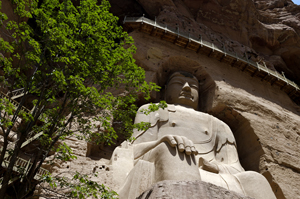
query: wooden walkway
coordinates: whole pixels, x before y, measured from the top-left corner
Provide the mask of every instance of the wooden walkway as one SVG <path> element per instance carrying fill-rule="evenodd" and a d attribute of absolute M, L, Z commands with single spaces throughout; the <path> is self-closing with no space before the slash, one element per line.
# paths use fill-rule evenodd
<path fill-rule="evenodd" d="M 19 106 L 19 102 L 15 101 L 15 99 L 23 96 L 24 94 L 24 92 L 18 93 L 16 92 L 15 94 L 17 95 L 13 95 L 10 99 L 9 98 L 9 94 L 6 94 L 0 90 L 0 98 L 1 98 L 5 99 L 4 98 L 9 99 L 9 101 L 10 101 L 15 108 L 18 108 Z M 21 109 L 22 110 L 27 113 L 31 113 L 31 111 L 24 106 L 22 106 Z"/>
<path fill-rule="evenodd" d="M 13 171 L 18 173 L 22 173 L 23 176 L 27 174 L 30 169 L 32 165 L 32 164 L 29 159 L 29 161 L 28 161 L 19 157 L 18 156 L 14 166 L 13 167 Z M 34 181 L 35 180 L 39 181 L 43 176 L 49 173 L 49 171 L 41 167 L 40 167 L 38 171 L 34 177 Z M 9 164 L 11 156 L 10 156 L 8 152 L 6 152 L 4 159 L 3 163 L 2 161 L 2 166 L 3 168 L 7 168 Z M 21 178 L 18 176 L 10 180 L 9 184 L 13 183 L 16 180 Z M 3 178 L 0 178 L 0 189 L 1 187 Z M 2 147 L 0 147 L 0 152 L 2 151 Z"/>
<path fill-rule="evenodd" d="M 24 96 L 25 92 L 24 94 L 24 88 L 19 88 L 21 89 L 17 89 L 11 92 L 9 92 L 6 94 L 7 96 L 11 95 L 11 99 L 16 99 L 21 97 Z"/>
<path fill-rule="evenodd" d="M 264 62 L 258 63 L 248 59 L 247 54 L 243 57 L 239 57 L 231 52 L 226 51 L 225 47 L 221 49 L 217 47 L 212 43 L 202 40 L 202 38 L 198 39 L 191 37 L 191 36 L 179 31 L 178 29 L 167 27 L 166 25 L 160 24 L 144 17 L 125 17 L 123 22 L 124 24 L 124 29 L 128 31 L 137 29 L 150 35 L 172 43 L 183 48 L 192 50 L 198 53 L 206 55 L 209 57 L 216 59 L 221 62 L 237 68 L 253 77 L 259 78 L 263 81 L 269 82 L 273 86 L 278 86 L 282 90 L 287 93 L 290 98 L 300 106 L 300 90 L 299 86 L 285 77 L 284 74 L 280 74 L 276 71 L 267 68 Z"/>
<path fill-rule="evenodd" d="M 5 94 L 4 92 L 0 91 L 0 98 L 5 99 L 3 98 L 9 99 L 9 100 L 15 108 L 16 108 L 20 106 L 19 102 L 18 102 L 14 100 L 20 97 L 22 97 L 25 93 L 24 94 L 24 89 L 18 89 L 9 93 Z M 27 174 L 32 165 L 32 163 L 31 162 L 26 160 L 19 157 L 17 157 L 17 160 L 13 168 L 13 171 L 18 173 L 22 171 L 22 175 Z M 25 147 L 27 145 L 39 137 L 44 133 L 42 132 L 41 132 L 34 135 L 30 134 L 26 140 L 22 145 L 21 148 Z M 40 168 L 34 178 L 35 180 L 39 180 L 41 177 L 49 172 L 48 170 L 41 168 Z M 2 163 L 2 166 L 4 169 L 8 167 L 10 160 L 11 157 L 7 151 L 5 155 L 4 160 Z M 20 178 L 17 174 L 17 176 L 13 178 L 9 181 L 9 184 L 13 183 L 16 180 Z M 23 106 L 20 108 L 27 113 L 31 113 L 32 111 Z M 1 187 L 3 178 L 0 178 L 0 189 Z M 2 151 L 2 147 L 0 145 L 0 152 Z M 14 147 L 12 143 L 10 147 Z M 12 95 L 10 99 L 9 95 Z"/>
<path fill-rule="evenodd" d="M 24 91 L 23 87 L 22 89 L 18 89 L 14 91 L 11 92 L 11 98 L 9 98 L 10 93 L 5 94 L 5 93 L 0 90 L 0 98 L 5 99 L 9 99 L 10 103 L 11 102 L 15 109 L 16 109 L 20 106 L 19 102 L 15 101 L 14 99 L 21 97 L 25 94 Z M 22 144 L 21 148 L 25 147 L 27 145 L 36 139 L 44 133 L 42 132 L 40 132 L 36 134 L 33 134 L 33 132 L 31 132 L 24 143 Z M 33 109 L 31 110 L 28 109 L 24 106 L 22 106 L 21 109 L 22 110 L 27 113 L 32 113 Z"/>

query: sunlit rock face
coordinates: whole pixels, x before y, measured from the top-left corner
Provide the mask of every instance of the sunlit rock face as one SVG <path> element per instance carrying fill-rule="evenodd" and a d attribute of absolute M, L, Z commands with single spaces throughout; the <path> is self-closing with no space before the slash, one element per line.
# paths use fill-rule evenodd
<path fill-rule="evenodd" d="M 163 86 L 169 73 L 178 70 L 187 70 L 199 78 L 201 86 L 199 91 L 202 100 L 199 105 L 200 110 L 211 114 L 229 125 L 236 139 L 240 161 L 245 170 L 252 170 L 260 172 L 268 179 L 277 198 L 297 198 L 300 194 L 298 189 L 300 180 L 300 108 L 281 90 L 257 78 L 252 78 L 229 66 L 189 50 L 181 48 L 173 44 L 135 30 L 129 34 L 134 38 L 137 52 L 134 56 L 138 65 L 145 68 L 147 81 L 152 81 Z M 184 31 L 198 38 L 200 34 L 202 39 L 212 42 L 222 49 L 224 44 L 227 51 L 235 53 L 239 56 L 247 55 L 251 60 L 259 62 L 264 61 L 268 67 L 279 72 L 284 72 L 286 77 L 300 84 L 300 7 L 287 0 L 267 1 L 233 0 L 151 0 L 127 1 L 111 0 L 112 7 L 111 11 L 117 14 L 122 21 L 125 16 L 144 16 L 160 23 L 166 24 L 170 27 L 179 27 L 179 31 Z M 156 101 L 163 99 L 163 91 L 153 96 Z"/>
<path fill-rule="evenodd" d="M 199 93 L 201 97 L 199 104 L 200 111 L 211 114 L 224 122 L 231 128 L 237 144 L 237 150 L 241 164 L 245 170 L 254 170 L 265 176 L 269 182 L 277 198 L 284 199 L 290 199 L 299 198 L 300 176 L 300 108 L 279 88 L 243 73 L 235 68 L 189 50 L 181 48 L 171 43 L 135 30 L 129 34 L 134 38 L 137 52 L 134 56 L 136 63 L 146 70 L 146 80 L 157 83 L 162 86 L 166 83 L 167 77 L 171 72 L 181 70 L 190 72 L 199 79 Z M 209 41 L 220 47 L 224 44 L 226 50 L 237 53 L 240 57 L 246 55 L 254 61 L 264 61 L 269 68 L 285 72 L 286 77 L 300 84 L 300 6 L 293 4 L 291 0 L 269 0 L 263 1 L 249 0 L 119 0 L 110 0 L 112 5 L 111 11 L 120 18 L 120 26 L 124 16 L 142 16 L 144 13 L 146 17 L 168 25 L 168 27 L 177 27 L 181 30 Z M 113 180 L 113 176 L 122 169 L 114 170 L 110 162 L 111 158 L 118 159 L 119 155 L 112 157 L 113 146 L 97 146 L 71 137 L 65 141 L 74 151 L 79 159 L 61 164 L 47 165 L 54 174 L 76 170 L 85 174 L 99 173 L 98 177 L 92 179 L 99 183 L 103 183 L 117 191 L 122 183 Z M 10 19 L 15 18 L 9 0 L 2 0 L 2 11 L 6 13 Z M 152 97 L 154 103 L 164 98 L 164 88 L 161 93 L 153 93 Z M 5 34 L 0 31 L 1 37 L 5 39 Z M 120 144 L 123 140 L 117 140 L 116 143 Z"/>
<path fill-rule="evenodd" d="M 293 198 L 299 194 L 299 190 L 292 187 L 300 186 L 299 164 L 300 160 L 299 142 L 300 138 L 300 109 L 280 88 L 272 86 L 268 83 L 244 73 L 237 69 L 201 54 L 179 47 L 171 43 L 136 30 L 129 34 L 134 38 L 137 49 L 135 56 L 136 62 L 146 70 L 146 75 L 147 79 L 155 82 L 163 88 L 161 92 L 156 94 L 156 101 L 164 98 L 164 84 L 166 83 L 168 75 L 174 71 L 184 70 L 194 74 L 200 80 L 199 87 L 199 110 L 211 114 L 226 123 L 231 128 L 237 143 L 237 148 L 241 164 L 246 170 L 253 170 L 261 173 L 267 178 L 277 198 Z"/>
<path fill-rule="evenodd" d="M 265 61 L 268 67 L 278 71 L 279 72 L 284 71 L 287 77 L 295 81 L 299 84 L 300 70 L 299 66 L 300 62 L 300 6 L 295 5 L 291 0 L 262 1 L 254 0 L 191 0 L 151 0 L 127 1 L 111 0 L 112 8 L 113 12 L 121 17 L 128 16 L 140 16 L 143 14 L 153 20 L 156 16 L 157 21 L 175 27 L 179 27 L 179 30 L 183 30 L 198 37 L 200 34 L 205 39 L 212 42 L 220 47 L 224 44 L 227 50 L 234 52 L 241 56 L 246 55 L 255 61 Z"/>

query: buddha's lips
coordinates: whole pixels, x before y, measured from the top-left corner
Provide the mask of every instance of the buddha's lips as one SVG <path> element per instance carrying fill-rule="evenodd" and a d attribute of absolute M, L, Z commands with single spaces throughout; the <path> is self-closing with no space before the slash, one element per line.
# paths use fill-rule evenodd
<path fill-rule="evenodd" d="M 183 96 L 183 97 L 192 99 L 193 101 L 194 97 L 188 92 L 182 91 L 179 96 Z"/>

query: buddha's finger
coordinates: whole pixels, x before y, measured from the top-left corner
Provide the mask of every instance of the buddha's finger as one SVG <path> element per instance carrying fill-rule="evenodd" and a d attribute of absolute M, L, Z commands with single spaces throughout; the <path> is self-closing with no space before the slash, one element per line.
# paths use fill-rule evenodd
<path fill-rule="evenodd" d="M 175 140 L 174 136 L 168 135 L 167 135 L 163 137 L 162 141 L 167 141 L 171 147 L 175 147 L 177 144 L 176 140 Z"/>
<path fill-rule="evenodd" d="M 174 136 L 175 140 L 176 140 L 179 152 L 184 152 L 185 148 L 184 142 L 182 138 L 179 136 Z"/>
<path fill-rule="evenodd" d="M 183 140 L 185 147 L 185 152 L 187 155 L 191 155 L 192 153 L 191 147 L 192 143 L 190 140 L 184 137 L 183 136 Z"/>
<path fill-rule="evenodd" d="M 188 141 L 190 141 L 190 145 L 192 154 L 197 155 L 198 153 L 198 152 L 195 147 L 193 142 L 190 140 Z"/>
<path fill-rule="evenodd" d="M 192 154 L 197 155 L 198 153 L 198 152 L 194 146 L 191 147 Z"/>

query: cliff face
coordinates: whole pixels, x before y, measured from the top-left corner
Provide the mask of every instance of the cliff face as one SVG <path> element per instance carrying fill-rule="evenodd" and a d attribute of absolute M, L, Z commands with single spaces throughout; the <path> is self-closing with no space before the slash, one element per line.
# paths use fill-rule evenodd
<path fill-rule="evenodd" d="M 112 7 L 111 11 L 121 18 L 125 16 L 141 16 L 143 12 L 146 17 L 154 20 L 155 16 L 157 21 L 172 27 L 179 27 L 179 30 L 185 31 L 197 37 L 201 35 L 203 39 L 210 41 L 220 47 L 236 53 L 240 56 L 247 56 L 256 61 L 264 61 L 268 67 L 281 73 L 283 71 L 288 78 L 300 84 L 300 6 L 295 5 L 291 0 L 278 0 L 274 1 L 268 0 L 263 1 L 253 0 L 173 0 L 153 0 L 125 1 L 111 0 Z"/>
<path fill-rule="evenodd" d="M 280 89 L 258 79 L 245 74 L 233 67 L 190 50 L 181 48 L 169 42 L 148 35 L 137 30 L 133 30 L 130 34 L 134 38 L 137 52 L 134 56 L 138 64 L 146 70 L 147 81 L 153 81 L 163 87 L 168 74 L 172 71 L 181 70 L 186 70 L 195 74 L 200 81 L 201 107 L 202 111 L 207 112 L 219 118 L 229 125 L 233 132 L 237 142 L 239 155 L 242 166 L 247 170 L 254 170 L 264 175 L 270 183 L 277 198 L 299 198 L 300 176 L 300 108 Z M 112 6 L 110 10 L 122 20 L 126 16 L 143 16 L 152 19 L 172 27 L 177 27 L 181 30 L 208 41 L 212 42 L 217 46 L 240 56 L 246 56 L 254 61 L 263 62 L 271 69 L 285 72 L 285 76 L 300 85 L 300 6 L 293 4 L 291 0 L 158 0 L 110 0 Z M 58 163 L 48 167 L 54 174 L 77 170 L 85 174 L 100 172 L 99 177 L 92 179 L 100 183 L 104 183 L 117 191 L 122 183 L 114 181 L 113 176 L 116 172 L 109 163 L 114 147 L 92 146 L 81 140 L 69 137 L 66 141 L 74 151 L 79 159 L 65 163 Z M 8 1 L 2 1 L 2 10 L 6 12 L 9 18 L 13 18 L 13 12 Z M 163 98 L 158 94 L 153 96 L 153 101 L 157 101 Z M 5 38 L 1 31 L 1 37 Z"/>
<path fill-rule="evenodd" d="M 218 118 L 229 125 L 236 139 L 239 156 L 240 161 L 245 170 L 253 170 L 261 173 L 267 178 L 277 198 L 283 199 L 288 198 L 292 199 L 298 197 L 300 193 L 296 187 L 300 186 L 300 153 L 299 149 L 300 131 L 300 108 L 290 99 L 288 95 L 278 88 L 266 82 L 262 82 L 260 78 L 252 77 L 229 65 L 218 61 L 207 56 L 175 45 L 174 44 L 136 30 L 130 34 L 134 39 L 138 50 L 134 57 L 139 65 L 145 68 L 148 81 L 152 81 L 163 87 L 167 79 L 168 75 L 174 71 L 185 71 L 193 73 L 200 81 L 200 110 L 208 113 Z M 156 100 L 163 99 L 162 95 L 157 95 Z"/>
<path fill-rule="evenodd" d="M 300 131 L 300 109 L 281 89 L 254 77 L 248 77 L 229 66 L 213 60 L 190 50 L 181 48 L 169 42 L 148 35 L 137 30 L 130 33 L 134 39 L 137 50 L 135 58 L 140 66 L 145 68 L 148 81 L 153 81 L 163 86 L 169 71 L 184 70 L 198 74 L 198 78 L 203 80 L 203 91 L 199 91 L 202 98 L 202 111 L 206 111 L 224 121 L 231 127 L 236 139 L 241 163 L 246 170 L 254 170 L 264 175 L 270 183 L 277 198 L 299 198 L 300 193 L 297 189 L 300 181 L 300 153 L 299 149 Z M 220 48 L 242 57 L 246 56 L 254 61 L 261 63 L 265 62 L 267 67 L 280 73 L 284 72 L 285 76 L 300 85 L 300 6 L 295 5 L 291 0 L 191 0 L 150 0 L 127 1 L 111 0 L 112 7 L 111 11 L 122 19 L 126 16 L 133 17 L 145 16 L 169 27 L 176 27 L 180 30 L 213 43 Z M 156 100 L 163 99 L 158 95 Z"/>

